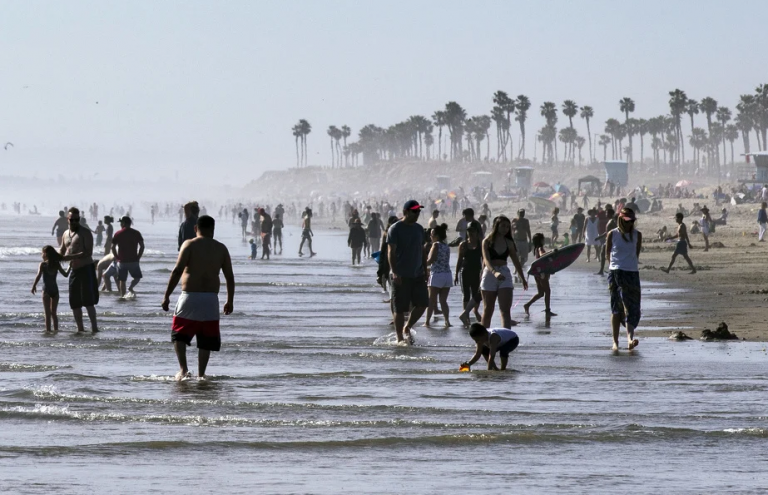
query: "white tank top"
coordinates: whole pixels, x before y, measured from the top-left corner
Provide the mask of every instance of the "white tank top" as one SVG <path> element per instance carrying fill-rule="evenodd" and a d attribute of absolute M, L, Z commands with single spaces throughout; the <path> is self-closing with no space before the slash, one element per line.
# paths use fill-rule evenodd
<path fill-rule="evenodd" d="M 598 221 L 596 217 L 593 222 L 589 217 L 586 221 L 586 241 L 594 241 L 598 236 Z"/>
<path fill-rule="evenodd" d="M 634 272 L 638 272 L 637 243 L 638 235 L 637 231 L 632 230 L 631 234 L 625 234 L 628 240 L 624 239 L 620 231 L 617 228 L 611 231 L 612 243 L 611 256 L 610 261 L 609 270 L 620 270 Z"/>
<path fill-rule="evenodd" d="M 495 334 L 500 337 L 500 341 L 497 347 L 501 347 L 517 336 L 515 332 L 511 330 L 503 328 L 496 328 L 488 330 L 491 335 Z"/>

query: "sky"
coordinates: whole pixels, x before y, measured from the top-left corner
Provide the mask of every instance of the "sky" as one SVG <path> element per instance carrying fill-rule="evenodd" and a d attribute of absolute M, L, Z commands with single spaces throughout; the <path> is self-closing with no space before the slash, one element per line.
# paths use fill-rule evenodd
<path fill-rule="evenodd" d="M 292 126 L 303 117 L 314 126 L 308 140 L 310 166 L 330 164 L 329 125 L 352 127 L 353 139 L 366 123 L 385 127 L 415 115 L 429 116 L 453 99 L 472 115 L 489 114 L 495 90 L 527 95 L 532 101 L 530 130 L 544 124 L 536 110 L 543 101 L 573 100 L 594 107 L 597 133 L 607 118 L 621 118 L 617 101 L 626 95 L 636 102 L 635 117 L 647 118 L 668 112 L 668 92 L 678 87 L 696 100 L 709 95 L 733 110 L 740 94 L 753 92 L 758 84 L 768 82 L 764 45 L 768 4 L 765 0 L 693 1 L 511 0 L 265 1 L 55 1 L 4 0 L 0 24 L 0 145 L 10 140 L 15 146 L 0 151 L 0 175 L 173 179 L 240 186 L 266 171 L 296 166 Z"/>

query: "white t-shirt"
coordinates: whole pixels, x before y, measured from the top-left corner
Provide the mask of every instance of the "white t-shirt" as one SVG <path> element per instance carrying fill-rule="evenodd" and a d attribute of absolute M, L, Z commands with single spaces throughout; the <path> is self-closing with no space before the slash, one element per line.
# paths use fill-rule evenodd
<path fill-rule="evenodd" d="M 497 347 L 501 347 L 517 336 L 516 332 L 505 328 L 496 328 L 488 330 L 492 336 L 494 333 L 500 337 L 500 341 Z"/>

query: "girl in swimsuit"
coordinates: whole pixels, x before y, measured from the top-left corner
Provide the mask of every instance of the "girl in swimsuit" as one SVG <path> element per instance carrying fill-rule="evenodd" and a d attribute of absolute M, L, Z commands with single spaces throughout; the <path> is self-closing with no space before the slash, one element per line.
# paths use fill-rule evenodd
<path fill-rule="evenodd" d="M 525 314 L 529 315 L 530 306 L 536 301 L 542 297 L 545 299 L 545 313 L 547 318 L 557 315 L 551 311 L 550 301 L 551 291 L 549 282 L 550 274 L 539 274 L 534 276 L 536 283 L 538 292 L 524 306 Z M 538 233 L 532 237 L 533 250 L 535 258 L 538 259 L 546 253 L 544 246 L 544 234 Z"/>
<path fill-rule="evenodd" d="M 57 309 L 59 298 L 59 292 L 56 280 L 57 274 L 60 273 L 66 278 L 69 274 L 71 267 L 66 272 L 60 265 L 61 257 L 54 247 L 47 245 L 42 250 L 43 262 L 40 263 L 38 272 L 32 286 L 31 293 L 35 294 L 37 289 L 37 285 L 41 278 L 43 279 L 42 298 L 44 308 L 46 332 L 51 332 L 51 327 L 53 324 L 53 332 L 58 331 L 58 324 Z"/>
<path fill-rule="evenodd" d="M 551 241 L 551 247 L 554 248 L 559 236 L 558 231 L 559 220 L 558 216 L 559 212 L 559 208 L 555 206 L 551 219 L 551 230 L 552 234 Z"/>

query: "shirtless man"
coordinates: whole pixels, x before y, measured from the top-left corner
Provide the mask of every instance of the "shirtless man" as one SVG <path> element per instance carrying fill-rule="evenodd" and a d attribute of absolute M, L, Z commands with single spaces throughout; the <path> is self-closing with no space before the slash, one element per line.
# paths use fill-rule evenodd
<path fill-rule="evenodd" d="M 302 251 L 305 240 L 307 242 L 310 252 L 310 256 L 315 256 L 316 254 L 312 249 L 312 241 L 313 233 L 311 229 L 311 225 L 312 211 L 308 206 L 302 216 L 303 217 L 302 224 L 302 239 L 299 248 L 299 256 L 304 256 Z"/>
<path fill-rule="evenodd" d="M 530 247 L 532 237 L 529 220 L 525 218 L 525 209 L 518 209 L 518 217 L 512 221 L 513 229 L 513 238 L 516 246 L 519 259 L 522 266 L 523 266 L 527 263 Z"/>
<path fill-rule="evenodd" d="M 64 211 L 59 211 L 59 217 L 56 221 L 53 226 L 51 235 L 56 235 L 57 242 L 57 246 L 61 246 L 63 233 L 67 230 L 68 226 L 68 222 Z"/>
<path fill-rule="evenodd" d="M 199 351 L 198 364 L 199 379 L 205 379 L 205 372 L 211 351 L 219 351 L 221 344 L 219 329 L 219 306 L 218 293 L 220 289 L 219 270 L 223 272 L 226 281 L 227 301 L 222 309 L 225 315 L 232 314 L 235 284 L 230 255 L 225 245 L 213 239 L 215 222 L 212 217 L 205 215 L 199 217 L 195 227 L 196 237 L 183 243 L 175 266 L 171 274 L 162 304 L 163 311 L 169 311 L 170 296 L 178 283 L 182 282 L 182 293 L 177 302 L 174 313 L 171 336 L 181 370 L 175 375 L 178 381 L 192 377 L 187 365 L 186 347 L 190 345 L 192 338 L 196 337 Z"/>
<path fill-rule="evenodd" d="M 687 262 L 691 270 L 690 274 L 695 274 L 696 270 L 688 254 L 689 247 L 691 247 L 686 226 L 683 221 L 683 213 L 677 213 L 674 218 L 678 224 L 678 227 L 676 235 L 669 237 L 668 240 L 677 238 L 678 240 L 676 247 L 669 265 L 666 269 L 662 268 L 662 271 L 669 273 L 678 255 L 681 255 Z"/>
<path fill-rule="evenodd" d="M 79 209 L 73 207 L 68 210 L 67 219 L 69 227 L 63 234 L 63 241 L 59 250 L 63 260 L 70 262 L 71 272 L 69 279 L 69 300 L 79 333 L 84 331 L 82 307 L 85 307 L 91 323 L 92 332 L 98 332 L 95 308 L 99 301 L 98 285 L 95 266 L 92 258 L 94 242 L 91 231 L 80 227 L 81 218 Z"/>

